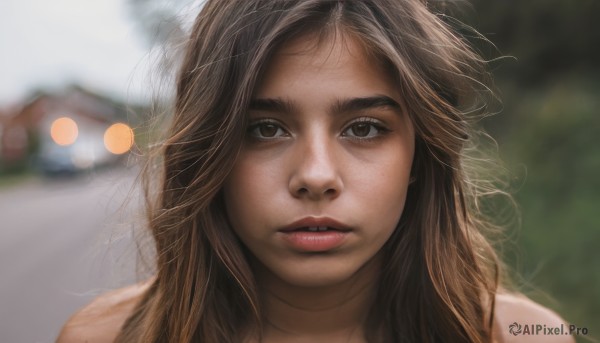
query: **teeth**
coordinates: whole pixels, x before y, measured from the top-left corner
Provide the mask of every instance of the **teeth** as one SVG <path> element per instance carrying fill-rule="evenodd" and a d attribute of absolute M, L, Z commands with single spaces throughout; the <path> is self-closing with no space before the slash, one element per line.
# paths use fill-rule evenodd
<path fill-rule="evenodd" d="M 317 227 L 308 227 L 308 230 L 313 232 L 320 231 L 326 231 L 327 229 L 327 227 L 325 226 L 319 226 Z"/>

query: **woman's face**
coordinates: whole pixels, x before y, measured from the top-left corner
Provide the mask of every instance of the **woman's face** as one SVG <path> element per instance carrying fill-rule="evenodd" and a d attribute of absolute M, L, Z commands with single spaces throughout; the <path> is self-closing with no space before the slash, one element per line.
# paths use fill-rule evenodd
<path fill-rule="evenodd" d="M 394 231 L 402 213 L 405 202 L 414 150 L 414 130 L 401 105 L 402 101 L 398 87 L 379 65 L 366 58 L 359 44 L 351 38 L 329 40 L 317 46 L 309 36 L 286 43 L 275 55 L 255 93 L 248 115 L 250 122 L 242 151 L 224 186 L 225 201 L 228 216 L 235 232 L 262 266 L 284 282 L 298 286 L 311 287 L 333 285 L 348 279 L 375 256 Z M 308 227 L 330 227 L 327 231 L 312 232 Z"/>

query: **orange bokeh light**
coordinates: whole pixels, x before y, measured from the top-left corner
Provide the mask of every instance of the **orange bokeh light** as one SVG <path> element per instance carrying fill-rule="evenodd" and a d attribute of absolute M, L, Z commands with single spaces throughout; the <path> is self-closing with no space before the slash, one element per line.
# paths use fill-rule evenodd
<path fill-rule="evenodd" d="M 128 152 L 131 148 L 134 142 L 134 133 L 132 129 L 126 124 L 122 123 L 117 123 L 112 125 L 105 131 L 104 138 L 104 144 L 107 150 L 112 153 L 117 155 L 122 154 Z"/>
<path fill-rule="evenodd" d="M 63 146 L 69 145 L 73 144 L 76 140 L 78 136 L 78 127 L 76 123 L 73 119 L 66 117 L 62 117 L 57 119 L 52 123 L 50 131 L 51 137 L 56 144 Z"/>

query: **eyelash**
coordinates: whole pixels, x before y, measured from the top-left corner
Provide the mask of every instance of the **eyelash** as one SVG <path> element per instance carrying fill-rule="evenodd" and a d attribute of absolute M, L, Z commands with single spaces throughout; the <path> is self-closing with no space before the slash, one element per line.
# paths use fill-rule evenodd
<path fill-rule="evenodd" d="M 346 126 L 342 133 L 342 137 L 350 137 L 349 139 L 361 142 L 368 142 L 376 140 L 383 137 L 383 136 L 391 131 L 391 130 L 385 127 L 380 121 L 373 118 L 366 117 L 362 117 L 353 121 Z M 347 136 L 345 133 L 349 130 L 356 124 L 368 124 L 370 128 L 369 129 L 369 133 L 371 132 L 371 128 L 375 128 L 378 131 L 374 137 L 369 137 Z"/>
<path fill-rule="evenodd" d="M 387 128 L 378 120 L 367 117 L 361 117 L 348 124 L 342 131 L 342 137 L 346 137 L 349 139 L 360 142 L 369 142 L 380 138 L 391 131 L 391 130 Z M 251 137 L 261 141 L 267 141 L 289 136 L 289 133 L 286 132 L 276 120 L 270 119 L 263 119 L 250 124 L 247 130 L 248 133 Z M 345 133 L 357 124 L 369 124 L 369 133 L 371 132 L 371 128 L 375 128 L 378 132 L 374 137 L 367 137 L 349 136 Z M 263 124 L 274 125 L 277 129 L 276 134 L 280 130 L 285 131 L 285 136 L 273 137 L 261 137 L 253 132 L 259 129 Z"/>
<path fill-rule="evenodd" d="M 265 141 L 277 139 L 282 137 L 261 137 L 252 133 L 257 130 L 261 127 L 261 126 L 266 124 L 275 126 L 278 130 L 279 131 L 280 130 L 284 131 L 286 135 L 284 137 L 289 135 L 278 123 L 276 120 L 270 119 L 264 119 L 251 123 L 248 127 L 247 131 L 251 138 L 253 138 L 261 141 Z"/>

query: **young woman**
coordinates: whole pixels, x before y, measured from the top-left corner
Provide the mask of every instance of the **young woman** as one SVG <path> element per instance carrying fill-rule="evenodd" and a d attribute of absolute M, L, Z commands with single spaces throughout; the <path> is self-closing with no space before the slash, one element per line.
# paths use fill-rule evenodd
<path fill-rule="evenodd" d="M 162 149 L 163 172 L 157 205 L 149 209 L 149 225 L 156 244 L 156 276 L 146 282 L 102 296 L 73 317 L 65 326 L 58 342 L 160 342 L 247 343 L 326 342 L 330 343 L 449 342 L 572 342 L 570 336 L 513 336 L 508 331 L 512 322 L 559 326 L 563 322 L 556 314 L 522 297 L 501 292 L 499 262 L 483 234 L 486 227 L 477 196 L 491 189 L 482 189 L 466 164 L 476 135 L 470 124 L 482 108 L 479 103 L 484 63 L 432 8 L 420 0 L 214 0 L 205 3 L 192 31 L 179 75 L 173 122 Z"/>

